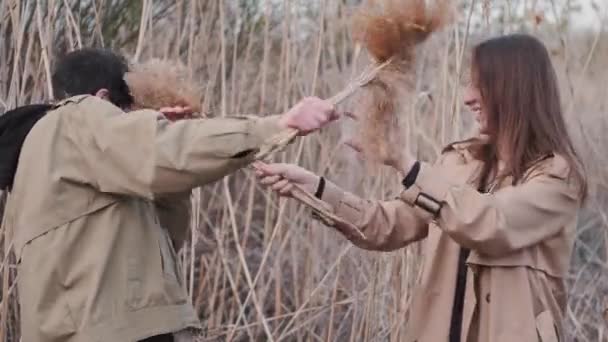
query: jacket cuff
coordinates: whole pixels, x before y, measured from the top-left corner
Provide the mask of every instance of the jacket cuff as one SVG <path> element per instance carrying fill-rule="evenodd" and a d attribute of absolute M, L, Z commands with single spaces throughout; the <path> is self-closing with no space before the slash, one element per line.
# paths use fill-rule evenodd
<path fill-rule="evenodd" d="M 259 117 L 255 117 L 251 124 L 249 132 L 251 137 L 254 141 L 256 146 L 261 146 L 267 144 L 273 140 L 278 135 L 285 131 L 285 128 L 283 128 L 279 125 L 279 121 L 280 115 L 269 115 L 271 116 Z"/>
<path fill-rule="evenodd" d="M 432 166 L 426 163 L 421 163 L 421 167 L 415 182 L 410 188 L 404 191 L 400 195 L 401 199 L 412 206 L 417 207 L 429 213 L 435 217 L 438 216 L 451 185 L 446 181 L 441 173 Z"/>
<path fill-rule="evenodd" d="M 364 201 L 358 197 L 343 190 L 333 183 L 326 180 L 325 189 L 321 197 L 322 201 L 329 205 L 334 215 L 345 221 L 355 225 L 360 222 L 364 211 L 365 205 Z"/>
<path fill-rule="evenodd" d="M 335 214 L 344 196 L 344 191 L 334 184 L 326 179 L 325 182 L 325 187 L 321 197 L 321 200 L 328 204 L 332 207 L 332 210 Z"/>

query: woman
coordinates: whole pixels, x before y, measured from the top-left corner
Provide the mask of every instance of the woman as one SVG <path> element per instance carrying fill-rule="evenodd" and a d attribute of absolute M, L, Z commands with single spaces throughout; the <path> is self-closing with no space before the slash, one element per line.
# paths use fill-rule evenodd
<path fill-rule="evenodd" d="M 474 48 L 471 71 L 472 83 L 467 87 L 464 102 L 475 115 L 480 128 L 479 137 L 448 145 L 434 165 L 416 161 L 408 154 L 386 157 L 385 163 L 398 169 L 403 177 L 403 187 L 398 200 L 382 202 L 362 199 L 295 165 L 279 164 L 256 164 L 257 173 L 262 183 L 288 197 L 294 183 L 314 193 L 330 205 L 337 216 L 354 225 L 364 233 L 365 239 L 349 231 L 349 225 L 337 222 L 334 226 L 356 245 L 369 250 L 392 251 L 424 239 L 425 259 L 422 278 L 414 296 L 406 341 L 509 341 L 558 341 L 564 338 L 562 323 L 566 302 L 565 279 L 572 250 L 577 212 L 586 194 L 586 180 L 566 128 L 562 112 L 557 81 L 547 50 L 541 42 L 528 35 L 509 35 L 485 41 Z"/>

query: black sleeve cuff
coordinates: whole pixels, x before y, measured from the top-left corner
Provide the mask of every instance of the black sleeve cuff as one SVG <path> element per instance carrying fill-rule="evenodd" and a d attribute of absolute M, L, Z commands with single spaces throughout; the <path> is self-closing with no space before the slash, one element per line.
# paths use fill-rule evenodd
<path fill-rule="evenodd" d="M 415 182 L 418 176 L 421 166 L 420 162 L 416 161 L 412 168 L 411 169 L 402 181 L 402 185 L 407 189 L 411 187 Z"/>
<path fill-rule="evenodd" d="M 321 199 L 325 188 L 325 181 L 324 177 L 320 177 L 319 182 L 317 189 L 315 193 L 315 197 Z"/>

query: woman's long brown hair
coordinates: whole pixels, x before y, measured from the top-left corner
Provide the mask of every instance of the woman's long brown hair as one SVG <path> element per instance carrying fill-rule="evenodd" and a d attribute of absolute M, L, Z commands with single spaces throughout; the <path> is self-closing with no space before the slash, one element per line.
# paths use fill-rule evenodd
<path fill-rule="evenodd" d="M 521 181 L 534 162 L 554 153 L 563 156 L 569 164 L 572 178 L 580 187 L 582 199 L 586 196 L 587 188 L 582 163 L 575 150 L 564 120 L 557 77 L 548 52 L 544 45 L 534 37 L 523 34 L 513 34 L 484 41 L 474 48 L 472 59 L 472 80 L 480 90 L 484 108 L 488 116 L 488 133 L 491 139 L 489 144 L 480 151 L 484 166 L 482 178 L 486 177 L 496 166 L 499 152 L 507 156 L 505 172 L 513 177 L 515 183 Z"/>

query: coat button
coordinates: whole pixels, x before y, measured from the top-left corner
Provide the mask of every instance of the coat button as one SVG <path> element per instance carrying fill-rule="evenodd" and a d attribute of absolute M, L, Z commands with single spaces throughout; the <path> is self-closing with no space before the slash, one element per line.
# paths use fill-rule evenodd
<path fill-rule="evenodd" d="M 487 293 L 486 297 L 485 298 L 486 302 L 489 303 L 490 303 L 490 293 Z"/>

